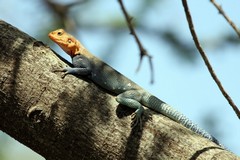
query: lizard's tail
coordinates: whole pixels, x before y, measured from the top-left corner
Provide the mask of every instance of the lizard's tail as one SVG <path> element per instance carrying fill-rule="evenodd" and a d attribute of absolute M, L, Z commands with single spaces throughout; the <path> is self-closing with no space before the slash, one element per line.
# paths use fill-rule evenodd
<path fill-rule="evenodd" d="M 184 115 L 169 105 L 149 93 L 148 93 L 144 95 L 142 99 L 143 102 L 142 103 L 147 106 L 147 107 L 156 111 L 163 114 L 164 115 L 181 124 L 187 128 L 200 135 L 212 141 L 220 146 L 224 148 L 219 142 L 216 138 L 211 135 L 204 130 L 200 128 L 190 120 Z"/>

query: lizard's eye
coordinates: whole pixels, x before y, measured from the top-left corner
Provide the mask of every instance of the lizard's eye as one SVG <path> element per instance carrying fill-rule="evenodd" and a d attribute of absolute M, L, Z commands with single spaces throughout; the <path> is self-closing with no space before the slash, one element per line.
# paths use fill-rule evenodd
<path fill-rule="evenodd" d="M 68 39 L 68 43 L 72 43 L 72 40 L 70 39 Z"/>
<path fill-rule="evenodd" d="M 58 32 L 57 35 L 61 36 L 62 34 L 62 32 Z"/>

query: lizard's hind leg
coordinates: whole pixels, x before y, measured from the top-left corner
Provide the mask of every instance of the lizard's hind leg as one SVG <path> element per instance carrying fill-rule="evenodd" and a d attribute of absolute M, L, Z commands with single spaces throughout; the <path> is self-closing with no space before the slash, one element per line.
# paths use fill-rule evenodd
<path fill-rule="evenodd" d="M 141 128 L 142 126 L 142 122 L 141 117 L 143 113 L 144 109 L 141 103 L 141 95 L 139 91 L 137 90 L 128 90 L 130 91 L 126 91 L 120 94 L 116 97 L 116 101 L 121 104 L 131 108 L 136 109 L 136 110 L 132 115 L 132 122 L 131 127 L 133 128 L 137 126 L 139 124 Z"/>

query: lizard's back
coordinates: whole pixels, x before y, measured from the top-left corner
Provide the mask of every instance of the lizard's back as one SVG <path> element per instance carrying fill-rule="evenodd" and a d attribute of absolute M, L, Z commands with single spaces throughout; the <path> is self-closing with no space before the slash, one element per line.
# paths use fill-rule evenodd
<path fill-rule="evenodd" d="M 142 88 L 132 81 L 126 77 L 124 76 L 119 72 L 115 70 L 111 67 L 96 57 L 94 56 L 90 58 L 92 59 L 90 60 L 89 60 L 92 72 L 91 71 L 91 75 L 89 75 L 89 78 L 94 82 L 95 82 L 102 87 L 107 90 L 116 94 L 119 94 L 129 90 L 142 90 Z M 91 57 L 85 57 L 88 59 Z"/>

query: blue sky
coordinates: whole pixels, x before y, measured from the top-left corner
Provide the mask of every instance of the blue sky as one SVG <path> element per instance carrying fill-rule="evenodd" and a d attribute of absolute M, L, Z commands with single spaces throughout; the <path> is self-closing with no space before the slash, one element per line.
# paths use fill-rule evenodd
<path fill-rule="evenodd" d="M 137 31 L 142 42 L 149 53 L 153 56 L 153 60 L 155 72 L 155 82 L 152 86 L 149 82 L 150 76 L 148 62 L 145 58 L 138 74 L 135 72 L 138 62 L 138 55 L 139 51 L 133 38 L 127 33 L 120 36 L 124 37 L 119 40 L 119 45 L 115 46 L 114 53 L 106 53 L 105 48 L 113 41 L 108 33 L 108 29 L 103 28 L 99 31 L 93 32 L 86 29 L 78 30 L 77 36 L 88 49 L 97 56 L 104 59 L 108 63 L 122 73 L 149 91 L 176 108 L 200 126 L 216 136 L 219 141 L 235 154 L 240 155 L 240 146 L 238 142 L 240 139 L 240 129 L 239 120 L 229 105 L 220 92 L 207 70 L 199 55 L 194 64 L 177 57 L 175 51 L 168 45 L 157 37 L 151 36 L 145 32 Z M 201 43 L 206 52 L 213 67 L 221 82 L 236 104 L 240 106 L 240 75 L 238 71 L 240 67 L 240 45 L 230 45 L 221 49 L 216 48 L 220 40 L 228 33 L 237 36 L 232 29 L 209 1 L 189 1 L 189 5 L 197 33 Z M 46 27 L 52 19 L 44 6 L 39 2 L 28 0 L 24 2 L 15 0 L 9 0 L 5 2 L 0 1 L 0 18 L 17 27 L 32 36 L 36 38 L 42 28 L 38 26 Z M 182 41 L 187 41 L 193 44 L 186 20 L 181 1 L 169 1 L 165 0 L 158 5 L 152 6 L 152 9 L 147 11 L 139 21 L 151 29 L 162 28 L 170 28 L 181 37 Z M 93 6 L 87 10 L 87 13 L 80 16 L 82 21 L 86 23 L 95 23 L 100 26 L 107 21 L 111 20 L 115 17 L 123 17 L 117 1 L 110 1 L 96 1 L 96 7 Z M 9 147 L 7 151 L 9 159 L 14 159 L 14 156 L 29 159 L 28 156 L 36 156 L 35 159 L 44 159 L 35 153 L 29 153 L 30 151 L 15 141 L 9 141 Z M 240 1 L 236 0 L 228 1 L 218 1 L 237 26 L 240 26 Z M 133 16 L 137 13 L 137 9 L 139 1 L 133 0 L 130 2 L 125 2 L 128 10 Z M 207 124 L 214 118 L 214 129 Z M 65 54 L 56 46 L 53 48 L 60 54 Z M 75 7 L 72 12 L 79 13 Z M 45 43 L 50 43 L 46 40 Z"/>

